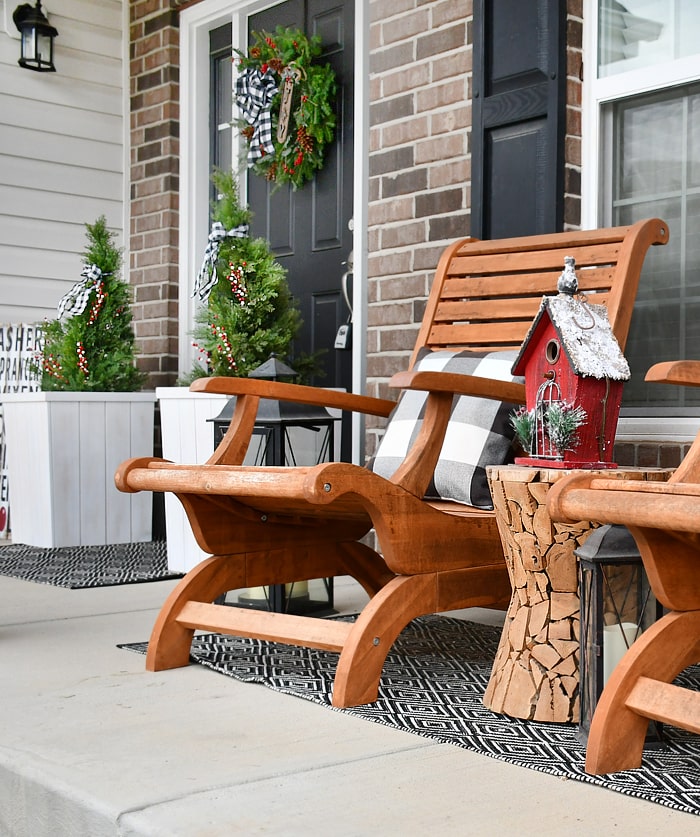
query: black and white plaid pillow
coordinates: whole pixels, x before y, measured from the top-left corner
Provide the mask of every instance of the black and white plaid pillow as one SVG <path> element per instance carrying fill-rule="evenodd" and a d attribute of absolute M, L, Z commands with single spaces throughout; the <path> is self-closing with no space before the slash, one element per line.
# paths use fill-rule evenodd
<path fill-rule="evenodd" d="M 455 396 L 442 450 L 426 497 L 455 501 L 486 509 L 493 507 L 485 472 L 485 466 L 503 464 L 512 460 L 514 431 L 508 418 L 516 405 L 472 396 Z M 406 391 L 402 395 L 390 418 L 376 455 L 368 467 L 377 474 L 389 478 L 401 464 L 421 428 L 427 397 L 426 392 Z M 444 371 L 508 381 L 524 381 L 512 375 L 511 368 L 518 354 L 517 350 L 486 353 L 438 351 L 425 353 L 414 366 L 415 371 Z"/>

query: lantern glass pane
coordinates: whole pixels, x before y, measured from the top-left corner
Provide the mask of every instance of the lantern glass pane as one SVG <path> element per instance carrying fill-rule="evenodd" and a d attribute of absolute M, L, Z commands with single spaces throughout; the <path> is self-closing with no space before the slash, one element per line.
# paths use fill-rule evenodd
<path fill-rule="evenodd" d="M 52 39 L 44 33 L 38 33 L 37 38 L 37 59 L 39 63 L 46 64 L 50 63 L 52 56 Z"/>
<path fill-rule="evenodd" d="M 618 565 L 612 564 L 603 566 L 604 590 L 604 621 L 606 625 L 628 623 L 635 623 L 642 631 L 654 621 L 654 600 L 641 563 Z"/>
<path fill-rule="evenodd" d="M 586 734 L 589 730 L 592 718 L 599 696 L 597 671 L 601 648 L 596 634 L 597 622 L 595 618 L 596 602 L 598 597 L 595 588 L 595 574 L 589 564 L 580 563 L 580 595 L 581 611 L 580 634 L 580 719 L 579 726 Z"/>
<path fill-rule="evenodd" d="M 22 55 L 25 60 L 32 61 L 36 60 L 36 51 L 35 34 L 36 30 L 32 29 L 22 31 L 21 48 Z"/>

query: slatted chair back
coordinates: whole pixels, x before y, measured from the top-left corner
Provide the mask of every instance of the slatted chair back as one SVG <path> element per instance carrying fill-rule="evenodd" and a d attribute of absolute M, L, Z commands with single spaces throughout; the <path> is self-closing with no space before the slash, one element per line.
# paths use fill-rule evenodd
<path fill-rule="evenodd" d="M 660 219 L 648 219 L 632 226 L 485 241 L 466 238 L 456 242 L 444 252 L 440 260 L 411 362 L 412 367 L 421 349 L 439 350 L 446 349 L 485 351 L 519 348 L 539 308 L 542 296 L 557 294 L 557 281 L 563 269 L 565 256 L 574 256 L 580 292 L 586 293 L 589 302 L 606 305 L 613 332 L 622 347 L 626 343 L 643 261 L 650 244 L 665 244 L 668 239 L 668 226 Z"/>

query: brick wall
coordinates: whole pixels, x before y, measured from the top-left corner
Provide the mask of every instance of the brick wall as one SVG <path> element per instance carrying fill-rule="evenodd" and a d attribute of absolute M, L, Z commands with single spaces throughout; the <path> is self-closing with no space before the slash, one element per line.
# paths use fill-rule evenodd
<path fill-rule="evenodd" d="M 393 396 L 386 383 L 393 373 L 407 367 L 434 271 L 443 248 L 456 238 L 470 235 L 470 156 L 473 4 L 471 0 L 439 0 L 423 3 L 413 0 L 370 0 L 371 23 L 370 36 L 370 148 L 367 379 L 368 394 L 384 397 Z M 565 227 L 577 228 L 580 224 L 581 134 L 582 0 L 568 0 L 567 45 L 567 105 Z M 385 422 L 378 420 L 368 422 L 367 454 L 372 455 Z"/>
<path fill-rule="evenodd" d="M 470 175 L 469 130 L 471 126 L 472 0 L 438 0 L 424 4 L 410 0 L 370 0 L 370 121 L 368 271 L 367 393 L 385 398 L 389 393 L 386 380 L 395 372 L 406 367 L 416 336 L 435 266 L 446 242 L 470 233 Z M 372 454 L 380 422 L 368 422 L 367 454 Z"/>
<path fill-rule="evenodd" d="M 616 442 L 614 449 L 613 461 L 622 466 L 627 467 L 634 466 L 650 468 L 656 467 L 667 468 L 676 468 L 680 463 L 690 448 L 691 443 L 647 441 L 641 439 L 637 441 Z"/>
<path fill-rule="evenodd" d="M 177 374 L 178 352 L 178 251 L 179 197 L 179 32 L 176 0 L 137 0 L 130 4 L 130 269 L 129 278 L 134 290 L 134 324 L 139 354 L 139 367 L 149 374 L 148 387 L 174 384 Z"/>
<path fill-rule="evenodd" d="M 472 0 L 370 0 L 370 177 L 369 240 L 368 392 L 386 396 L 388 377 L 407 364 L 439 254 L 447 242 L 470 233 L 471 34 Z M 150 386 L 173 384 L 177 373 L 179 104 L 179 59 L 178 0 L 138 0 L 130 5 L 131 199 L 130 278 L 135 294 L 134 317 L 141 367 L 149 373 Z M 566 195 L 565 216 L 567 226 L 577 227 L 580 220 L 581 36 L 582 0 L 569 0 L 569 26 Z"/>

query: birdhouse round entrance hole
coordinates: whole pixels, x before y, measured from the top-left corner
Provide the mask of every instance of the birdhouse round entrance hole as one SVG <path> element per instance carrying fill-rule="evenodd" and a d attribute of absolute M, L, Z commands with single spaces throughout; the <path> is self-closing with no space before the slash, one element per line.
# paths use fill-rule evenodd
<path fill-rule="evenodd" d="M 546 346 L 545 355 L 548 362 L 553 364 L 557 362 L 560 352 L 560 343 L 556 340 L 550 340 Z"/>

